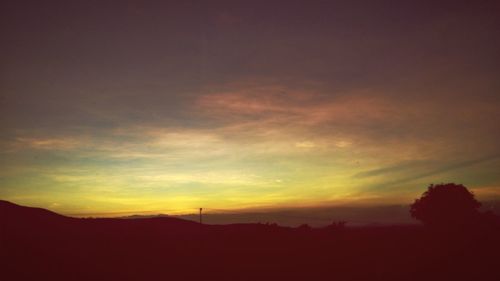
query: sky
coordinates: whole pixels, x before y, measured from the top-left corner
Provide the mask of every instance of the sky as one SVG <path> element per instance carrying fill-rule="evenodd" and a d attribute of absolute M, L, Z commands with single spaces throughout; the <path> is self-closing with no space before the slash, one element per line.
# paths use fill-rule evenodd
<path fill-rule="evenodd" d="M 63 214 L 107 216 L 137 213 L 186 214 L 202 208 L 227 211 L 329 206 L 408 205 L 432 183 L 456 182 L 464 184 L 481 200 L 497 200 L 500 195 L 500 5 L 492 1 L 82 1 L 1 1 L 0 13 L 0 198 L 24 205 L 43 207 Z"/>

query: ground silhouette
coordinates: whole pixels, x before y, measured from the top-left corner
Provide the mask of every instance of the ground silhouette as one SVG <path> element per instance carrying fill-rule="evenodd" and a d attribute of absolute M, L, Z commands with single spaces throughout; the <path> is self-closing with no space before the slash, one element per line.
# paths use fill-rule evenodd
<path fill-rule="evenodd" d="M 5 201 L 0 201 L 0 280 L 7 280 L 348 280 L 500 280 L 498 253 L 500 249 L 498 225 L 487 229 L 479 228 L 466 229 L 451 236 L 445 235 L 422 226 L 347 227 L 344 222 L 337 222 L 326 228 L 293 228 L 267 224 L 202 225 L 195 222 L 166 217 L 135 219 L 81 219 L 65 217 L 46 210 L 19 206 Z"/>

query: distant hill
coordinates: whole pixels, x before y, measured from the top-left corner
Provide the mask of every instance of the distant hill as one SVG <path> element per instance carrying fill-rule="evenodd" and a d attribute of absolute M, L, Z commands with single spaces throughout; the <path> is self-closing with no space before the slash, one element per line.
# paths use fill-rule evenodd
<path fill-rule="evenodd" d="M 199 227 L 199 223 L 167 216 L 130 216 L 131 220 L 126 220 L 118 218 L 77 218 L 67 217 L 45 209 L 21 206 L 7 201 L 0 200 L 0 224 L 14 231 L 26 230 L 28 228 L 39 228 L 38 231 L 48 231 L 47 226 L 53 227 L 70 229 L 77 228 L 84 228 L 87 230 L 91 230 L 97 227 L 111 231 L 115 228 L 130 226 L 135 227 L 139 225 L 142 227 L 157 228 L 170 228 L 178 230 L 184 227 L 190 228 L 195 227 Z M 132 220 L 136 218 L 142 218 L 139 220 Z"/>
<path fill-rule="evenodd" d="M 22 206 L 12 203 L 8 201 L 0 200 L 0 219 L 4 220 L 14 218 L 12 217 L 18 218 L 35 219 L 33 218 L 42 219 L 61 219 L 65 218 L 65 217 L 54 212 L 41 208 L 28 207 Z"/>
<path fill-rule="evenodd" d="M 118 217 L 116 218 L 125 219 L 142 219 L 153 218 L 170 217 L 169 215 L 163 214 L 157 214 L 153 215 L 134 215 Z"/>
<path fill-rule="evenodd" d="M 49 227 L 53 227 L 56 225 L 70 223 L 70 221 L 74 219 L 60 215 L 51 211 L 45 209 L 21 206 L 15 204 L 7 201 L 0 200 L 0 226 L 5 229 L 9 229 L 12 231 L 29 231 L 29 229 L 37 229 Z"/>
<path fill-rule="evenodd" d="M 242 222 L 249 223 L 278 223 L 279 225 L 295 227 L 304 224 L 308 224 L 314 227 L 323 227 L 330 224 L 334 221 L 347 221 L 349 226 L 387 225 L 414 224 L 419 223 L 410 217 L 409 212 L 409 206 L 401 205 L 386 205 L 382 206 L 333 206 L 317 207 L 271 209 L 258 211 L 254 210 L 247 210 L 220 212 L 221 211 L 211 212 L 209 211 L 204 214 L 203 219 L 206 223 L 213 224 L 225 224 Z M 193 214 L 189 215 L 180 215 L 175 217 L 196 221 L 199 220 L 198 214 Z"/>

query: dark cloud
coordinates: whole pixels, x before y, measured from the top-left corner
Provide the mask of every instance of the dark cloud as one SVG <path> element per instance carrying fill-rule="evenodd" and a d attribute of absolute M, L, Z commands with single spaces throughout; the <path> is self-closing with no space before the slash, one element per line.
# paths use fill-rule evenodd
<path fill-rule="evenodd" d="M 437 175 L 446 173 L 452 171 L 471 167 L 479 164 L 491 162 L 495 160 L 500 159 L 500 155 L 491 155 L 475 159 L 467 160 L 443 165 L 434 169 L 427 169 L 427 171 L 414 173 L 413 175 L 397 179 L 393 181 L 385 181 L 382 186 L 385 188 L 389 188 L 395 185 L 400 185 L 409 182 Z M 407 169 L 405 168 L 388 167 L 363 173 L 360 175 L 367 176 L 375 176 L 373 175 L 388 173 L 390 177 L 392 173 Z M 409 164 L 409 166 L 414 166 L 413 164 Z"/>

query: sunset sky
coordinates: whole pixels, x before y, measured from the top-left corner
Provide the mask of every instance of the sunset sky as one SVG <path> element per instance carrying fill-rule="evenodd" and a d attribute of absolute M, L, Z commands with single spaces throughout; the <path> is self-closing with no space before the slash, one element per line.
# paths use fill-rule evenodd
<path fill-rule="evenodd" d="M 461 183 L 470 188 L 480 200 L 500 199 L 500 5 L 494 1 L 1 1 L 0 13 L 0 199 L 72 215 L 111 215 L 131 213 L 191 213 L 200 207 L 222 210 L 348 205 L 410 204 L 431 183 L 452 182 Z"/>

